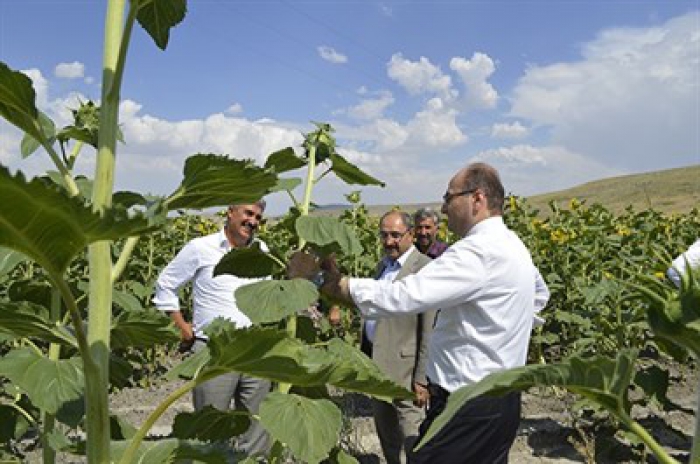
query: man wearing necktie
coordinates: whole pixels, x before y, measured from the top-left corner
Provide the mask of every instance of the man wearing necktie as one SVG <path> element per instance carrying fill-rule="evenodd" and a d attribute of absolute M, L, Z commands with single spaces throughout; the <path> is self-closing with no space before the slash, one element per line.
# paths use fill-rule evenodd
<path fill-rule="evenodd" d="M 384 455 L 388 464 L 406 463 L 406 454 L 414 445 L 418 435 L 419 427 L 425 416 L 424 410 L 428 397 L 425 369 L 428 343 L 435 316 L 435 310 L 424 313 L 394 318 L 366 319 L 363 328 L 362 347 L 364 352 L 374 360 L 384 373 L 397 383 L 416 393 L 415 400 L 395 400 L 391 403 L 373 399 L 373 413 L 376 427 Z M 381 218 L 379 236 L 385 255 L 378 265 L 375 277 L 379 280 L 395 281 L 415 273 L 432 260 L 419 252 L 414 245 L 412 217 L 408 214 L 392 210 Z"/>

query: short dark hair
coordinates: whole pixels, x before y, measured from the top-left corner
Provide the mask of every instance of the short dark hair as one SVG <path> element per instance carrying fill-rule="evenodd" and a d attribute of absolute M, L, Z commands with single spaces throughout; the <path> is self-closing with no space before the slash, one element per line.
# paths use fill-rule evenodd
<path fill-rule="evenodd" d="M 440 224 L 440 215 L 433 208 L 428 207 L 418 209 L 414 214 L 413 217 L 415 224 L 417 224 L 421 221 L 425 219 L 431 219 L 436 226 Z"/>
<path fill-rule="evenodd" d="M 464 182 L 464 190 L 478 189 L 482 190 L 487 198 L 487 204 L 490 211 L 495 213 L 502 214 L 504 202 L 505 192 L 499 175 L 496 169 L 485 163 L 473 163 L 466 167 Z"/>
<path fill-rule="evenodd" d="M 407 228 L 408 230 L 413 229 L 414 225 L 413 219 L 411 215 L 405 212 L 396 210 L 392 210 L 387 212 L 380 217 L 379 226 L 383 222 L 385 218 L 391 215 L 398 215 L 401 219 L 403 223 Z"/>

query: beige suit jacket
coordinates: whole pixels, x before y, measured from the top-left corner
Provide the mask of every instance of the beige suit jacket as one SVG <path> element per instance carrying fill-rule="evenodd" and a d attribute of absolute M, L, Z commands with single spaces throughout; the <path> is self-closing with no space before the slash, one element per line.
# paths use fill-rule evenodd
<path fill-rule="evenodd" d="M 433 310 L 422 314 L 377 319 L 374 341 L 372 348 L 372 358 L 387 376 L 411 391 L 414 382 L 426 385 L 425 367 L 428 353 L 427 349 L 434 322 L 436 312 Z M 418 272 L 422 267 L 429 263 L 431 259 L 414 249 L 408 257 L 395 279 L 401 279 L 408 275 Z M 384 270 L 383 261 L 377 268 L 376 278 L 380 276 Z"/>

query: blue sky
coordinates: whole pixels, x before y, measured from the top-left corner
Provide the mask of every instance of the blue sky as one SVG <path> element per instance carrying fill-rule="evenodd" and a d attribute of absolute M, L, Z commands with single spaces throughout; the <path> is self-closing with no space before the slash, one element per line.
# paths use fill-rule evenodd
<path fill-rule="evenodd" d="M 255 1 L 190 1 L 185 21 L 172 31 L 168 50 L 160 51 L 140 27 L 135 30 L 128 58 L 120 119 L 127 143 L 118 149 L 117 188 L 167 195 L 179 184 L 184 158 L 201 151 L 262 160 L 268 153 L 285 146 L 298 146 L 314 120 L 333 123 L 341 154 L 388 184 L 386 188 L 363 188 L 366 203 L 411 203 L 437 201 L 454 171 L 472 161 L 485 161 L 499 168 L 507 191 L 521 195 L 549 192 L 603 177 L 700 164 L 700 1 L 566 1 L 562 0 L 512 1 Z M 0 0 L 0 60 L 28 74 L 35 83 L 40 108 L 62 124 L 79 98 L 99 100 L 105 2 L 92 0 Z M 23 160 L 19 154 L 20 133 L 0 122 L 0 163 L 33 175 L 51 167 L 43 152 Z M 319 185 L 315 199 L 319 203 L 339 203 L 353 188 L 332 180 Z M 270 198 L 271 212 L 280 213 L 290 205 L 284 195 Z M 79 169 L 89 174 L 94 166 L 94 153 L 84 151 Z"/>

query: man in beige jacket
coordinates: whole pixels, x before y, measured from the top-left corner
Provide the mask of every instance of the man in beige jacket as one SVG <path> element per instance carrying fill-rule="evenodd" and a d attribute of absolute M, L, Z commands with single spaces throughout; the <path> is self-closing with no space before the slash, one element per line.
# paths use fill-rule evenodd
<path fill-rule="evenodd" d="M 425 417 L 424 411 L 428 397 L 425 369 L 428 343 L 436 312 L 431 312 L 394 318 L 368 319 L 363 326 L 362 350 L 371 357 L 387 376 L 399 384 L 416 393 L 415 400 L 395 400 L 391 403 L 373 399 L 373 413 L 376 427 L 384 455 L 388 464 L 406 463 L 406 454 L 413 446 L 417 438 L 420 424 Z M 392 210 L 381 218 L 379 236 L 386 256 L 379 263 L 375 277 L 379 280 L 398 280 L 416 272 L 432 260 L 415 249 L 414 244 L 412 217 L 408 214 Z"/>

